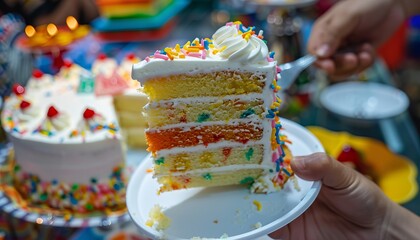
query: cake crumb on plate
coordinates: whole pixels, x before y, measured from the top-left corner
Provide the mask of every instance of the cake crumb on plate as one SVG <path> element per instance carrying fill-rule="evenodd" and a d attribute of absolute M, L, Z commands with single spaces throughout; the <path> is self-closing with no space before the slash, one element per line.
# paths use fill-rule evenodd
<path fill-rule="evenodd" d="M 154 205 L 154 207 L 150 210 L 149 214 L 149 218 L 146 222 L 145 224 L 150 227 L 154 228 L 159 231 L 167 229 L 170 225 L 171 221 L 170 217 L 169 219 L 164 213 L 163 214 L 162 207 L 158 205 Z"/>
<path fill-rule="evenodd" d="M 255 229 L 257 229 L 261 227 L 262 227 L 262 223 L 261 222 L 257 222 L 254 226 Z"/>

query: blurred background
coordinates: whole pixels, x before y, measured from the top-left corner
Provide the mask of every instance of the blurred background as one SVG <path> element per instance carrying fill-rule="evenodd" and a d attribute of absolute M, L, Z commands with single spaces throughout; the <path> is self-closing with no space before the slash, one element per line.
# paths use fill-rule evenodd
<path fill-rule="evenodd" d="M 87 69 L 103 54 L 120 62 L 128 55 L 133 54 L 142 60 L 158 49 L 184 43 L 197 37 L 211 37 L 215 30 L 230 21 L 240 21 L 246 26 L 253 26 L 264 31 L 264 36 L 270 50 L 275 52 L 275 58 L 279 64 L 293 61 L 306 54 L 306 43 L 314 20 L 330 8 L 337 0 L 181 0 L 154 0 L 148 8 L 136 7 L 136 0 L 47 0 L 13 1 L 0 1 L 0 94 L 2 100 L 8 96 L 14 83 L 26 84 L 34 69 L 39 69 L 45 73 L 56 74 L 68 59 Z M 417 174 L 420 158 L 420 15 L 407 20 L 391 38 L 378 49 L 378 58 L 373 66 L 364 72 L 346 79 L 353 85 L 341 85 L 333 82 L 322 72 L 312 66 L 304 71 L 290 89 L 282 92 L 282 116 L 297 122 L 306 127 L 320 139 L 329 154 L 345 162 L 353 162 L 353 167 L 374 179 L 394 200 L 420 215 L 420 198 L 417 193 L 419 178 Z M 33 224 L 13 219 L 4 212 L 3 222 L 0 222 L 0 231 L 5 239 L 142 239 L 130 221 L 107 227 L 78 229 L 55 228 Z M 369 114 L 360 116 L 348 111 L 359 101 L 379 93 L 375 104 L 369 106 Z M 382 97 L 391 100 L 395 91 L 402 95 L 403 103 L 394 106 L 382 105 Z M 389 171 L 380 173 L 365 171 L 365 166 L 380 164 L 390 164 Z M 414 173 L 409 181 L 401 182 L 393 176 L 393 170 Z M 367 92 L 359 89 L 357 83 L 380 83 Z M 351 96 L 345 99 L 334 93 L 343 89 L 351 89 Z M 382 116 L 382 109 L 395 108 L 394 114 Z M 382 86 L 391 87 L 382 94 Z M 7 138 L 2 134 L 3 143 L 7 145 Z"/>

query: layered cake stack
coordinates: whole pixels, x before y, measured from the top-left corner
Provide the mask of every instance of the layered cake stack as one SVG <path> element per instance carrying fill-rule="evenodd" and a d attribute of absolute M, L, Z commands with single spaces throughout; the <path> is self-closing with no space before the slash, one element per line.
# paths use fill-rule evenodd
<path fill-rule="evenodd" d="M 100 39 L 106 41 L 126 42 L 135 41 L 146 41 L 155 40 L 163 38 L 171 31 L 175 24 L 174 17 L 189 4 L 189 0 L 141 0 L 137 1 L 133 0 L 97 0 L 97 4 L 100 10 L 102 16 L 91 23 L 95 31 L 95 36 Z"/>
<path fill-rule="evenodd" d="M 154 175 L 161 185 L 160 192 L 185 188 L 239 184 L 252 185 L 252 191 L 265 193 L 279 190 L 293 174 L 290 167 L 290 155 L 285 144 L 287 140 L 281 133 L 279 114 L 280 99 L 275 95 L 279 88 L 277 84 L 277 65 L 263 40 L 262 31 L 257 33 L 253 27 L 248 28 L 237 22 L 228 24 L 220 29 L 210 38 L 195 39 L 184 44 L 166 48 L 156 52 L 133 67 L 133 78 L 139 80 L 150 100 L 144 111 L 149 127 L 146 131 L 148 150 L 152 153 L 154 164 Z"/>
<path fill-rule="evenodd" d="M 108 58 L 105 54 L 100 54 L 92 66 L 92 73 L 96 80 L 96 95 L 112 95 L 114 105 L 123 138 L 128 147 L 135 148 L 146 148 L 145 133 L 145 129 L 147 125 L 145 119 L 141 116 L 139 117 L 143 108 L 147 102 L 147 96 L 141 92 L 139 83 L 131 78 L 131 71 L 133 64 L 140 60 L 133 53 L 129 53 L 118 63 L 114 58 Z"/>

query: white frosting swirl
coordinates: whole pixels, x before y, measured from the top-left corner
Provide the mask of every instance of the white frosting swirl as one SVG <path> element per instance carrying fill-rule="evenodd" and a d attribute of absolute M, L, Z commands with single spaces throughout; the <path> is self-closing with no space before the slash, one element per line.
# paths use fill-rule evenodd
<path fill-rule="evenodd" d="M 45 119 L 44 123 L 43 123 L 41 128 L 45 130 L 52 131 L 61 131 L 69 127 L 70 125 L 70 116 L 63 112 L 59 114 L 59 115 L 52 118 Z"/>
<path fill-rule="evenodd" d="M 69 127 L 70 125 L 70 117 L 68 114 L 64 113 L 60 113 L 59 116 L 55 117 L 50 119 L 50 121 L 55 130 L 60 131 L 61 131 Z"/>
<path fill-rule="evenodd" d="M 226 48 L 219 53 L 220 57 L 228 59 L 229 61 L 249 63 L 267 63 L 268 49 L 265 43 L 261 39 L 254 35 L 253 35 L 247 40 L 244 39 L 235 26 L 223 26 L 216 31 L 213 36 L 213 41 L 214 45 L 218 48 Z"/>
<path fill-rule="evenodd" d="M 28 82 L 27 86 L 25 87 L 28 89 L 39 89 L 48 87 L 52 85 L 53 81 L 53 79 L 51 75 L 45 74 L 40 78 L 36 78 L 32 77 Z"/>
<path fill-rule="evenodd" d="M 25 109 L 20 109 L 16 111 L 17 116 L 16 116 L 19 122 L 24 123 L 31 121 L 33 121 L 33 119 L 40 115 L 40 109 L 32 105 Z"/>

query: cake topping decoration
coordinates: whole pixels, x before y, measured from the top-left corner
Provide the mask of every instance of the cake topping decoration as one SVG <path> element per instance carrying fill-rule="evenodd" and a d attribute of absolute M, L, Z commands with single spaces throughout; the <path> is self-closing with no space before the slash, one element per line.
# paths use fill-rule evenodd
<path fill-rule="evenodd" d="M 79 82 L 77 90 L 78 93 L 93 93 L 95 88 L 95 80 L 92 75 L 90 75 L 80 74 Z"/>
<path fill-rule="evenodd" d="M 90 119 L 92 119 L 94 117 L 95 113 L 95 111 L 89 108 L 88 108 L 84 111 L 83 116 L 83 118 L 87 120 Z"/>
<path fill-rule="evenodd" d="M 107 74 L 99 73 L 96 77 L 96 79 L 94 91 L 96 96 L 111 95 L 116 95 L 121 93 L 129 87 L 126 81 L 115 71 L 109 76 L 105 75 Z"/>
<path fill-rule="evenodd" d="M 107 122 L 105 118 L 100 114 L 96 112 L 92 109 L 87 107 L 83 113 L 83 117 L 78 124 L 76 128 L 70 133 L 69 137 L 72 138 L 80 136 L 84 139 L 88 133 L 89 134 L 97 132 L 102 130 L 106 131 L 113 137 L 115 137 L 118 130 L 117 126 L 113 123 L 111 123 Z"/>
<path fill-rule="evenodd" d="M 17 121 L 20 123 L 25 123 L 31 121 L 39 115 L 40 111 L 40 109 L 36 107 L 28 100 L 22 100 L 19 105 L 19 109 L 14 113 Z"/>
<path fill-rule="evenodd" d="M 136 55 L 133 53 L 129 53 L 126 57 L 126 59 L 131 60 L 135 60 L 136 59 Z"/>
<path fill-rule="evenodd" d="M 63 67 L 68 68 L 72 67 L 73 63 L 74 62 L 68 59 L 65 59 L 63 65 Z"/>
<path fill-rule="evenodd" d="M 32 75 L 35 79 L 39 79 L 43 77 L 43 75 L 44 75 L 42 71 L 38 69 L 35 69 L 32 74 Z"/>
<path fill-rule="evenodd" d="M 107 55 L 103 53 L 100 53 L 97 57 L 98 60 L 103 60 L 107 59 Z"/>
<path fill-rule="evenodd" d="M 14 94 L 18 96 L 20 96 L 24 94 L 25 93 L 25 89 L 22 85 L 18 84 L 14 84 L 12 88 Z"/>
<path fill-rule="evenodd" d="M 253 63 L 262 62 L 266 61 L 268 54 L 268 50 L 267 46 L 253 31 L 254 27 L 245 28 L 240 22 L 236 22 L 232 25 L 228 25 L 224 26 L 217 30 L 213 37 L 214 44 L 218 49 L 225 49 L 220 52 L 220 56 L 227 59 L 231 61 Z"/>
<path fill-rule="evenodd" d="M 63 112 L 59 112 L 54 106 L 50 106 L 48 109 L 46 118 L 38 128 L 33 131 L 33 134 L 39 133 L 40 134 L 49 137 L 51 137 L 55 135 L 57 131 L 61 131 L 66 128 L 70 125 L 70 120 L 69 116 L 65 113 Z"/>
<path fill-rule="evenodd" d="M 20 109 L 23 110 L 28 109 L 30 107 L 31 103 L 27 101 L 23 100 L 22 100 L 20 104 Z"/>
<path fill-rule="evenodd" d="M 237 21 L 238 22 L 231 22 L 220 28 L 215 32 L 211 39 L 207 38 L 201 39 L 197 38 L 192 41 L 189 41 L 182 46 L 177 43 L 174 48 L 167 47 L 162 50 L 158 50 L 152 55 L 145 58 L 145 62 L 150 62 L 151 59 L 161 59 L 167 61 L 177 59 L 185 59 L 186 57 L 190 57 L 200 59 L 206 59 L 207 57 L 227 59 L 227 60 L 237 62 L 266 63 L 271 61 L 273 59 L 269 55 L 268 49 L 266 44 L 263 40 L 262 31 L 259 31 L 258 35 L 255 34 L 254 27 L 244 27 L 241 22 Z"/>
<path fill-rule="evenodd" d="M 58 116 L 59 114 L 58 110 L 53 106 L 50 106 L 47 113 L 47 117 L 50 118 L 54 118 Z"/>

